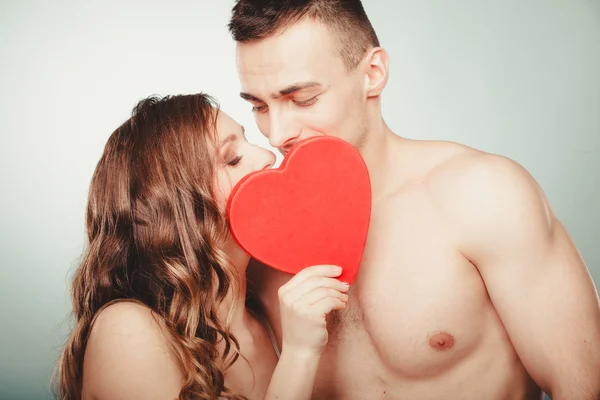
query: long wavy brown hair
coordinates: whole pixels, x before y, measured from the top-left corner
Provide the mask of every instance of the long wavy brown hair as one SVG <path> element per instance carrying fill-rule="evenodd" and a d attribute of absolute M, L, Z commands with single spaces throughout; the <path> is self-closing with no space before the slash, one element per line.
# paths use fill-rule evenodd
<path fill-rule="evenodd" d="M 101 310 L 116 301 L 131 300 L 147 305 L 162 321 L 173 353 L 185 378 L 179 399 L 244 399 L 228 390 L 224 384 L 224 371 L 239 358 L 239 343 L 217 316 L 218 308 L 230 290 L 237 290 L 239 278 L 221 250 L 228 236 L 226 217 L 215 201 L 216 160 L 210 146 L 216 144 L 216 120 L 219 107 L 214 99 L 204 94 L 145 98 L 135 106 L 131 118 L 112 133 L 93 175 L 90 187 L 86 215 L 87 246 L 73 279 L 71 289 L 75 327 L 65 346 L 57 366 L 54 390 L 57 397 L 64 400 L 77 400 L 81 399 L 84 355 L 88 336 L 94 319 Z"/>

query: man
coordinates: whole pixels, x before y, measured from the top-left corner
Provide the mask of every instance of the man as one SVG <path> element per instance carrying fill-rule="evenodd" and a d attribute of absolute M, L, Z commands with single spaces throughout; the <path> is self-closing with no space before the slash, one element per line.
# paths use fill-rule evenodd
<path fill-rule="evenodd" d="M 359 0 L 334 1 L 330 0 L 280 1 L 238 0 L 228 27 L 237 43 L 237 60 L 243 98 L 253 104 L 258 128 L 284 155 L 296 141 L 315 135 L 333 135 L 348 141 L 362 153 L 372 178 L 372 220 L 363 260 L 345 310 L 329 322 L 329 341 L 322 355 L 313 392 L 315 399 L 486 399 L 540 399 L 542 389 L 554 399 L 600 399 L 600 311 L 598 294 L 585 265 L 566 230 L 556 218 L 542 190 L 528 172 L 511 160 L 454 143 L 409 140 L 395 135 L 381 117 L 381 96 L 388 78 L 388 58 L 381 46 Z M 290 276 L 262 266 L 255 266 L 250 277 L 257 285 L 258 295 L 281 343 L 277 290 Z"/>

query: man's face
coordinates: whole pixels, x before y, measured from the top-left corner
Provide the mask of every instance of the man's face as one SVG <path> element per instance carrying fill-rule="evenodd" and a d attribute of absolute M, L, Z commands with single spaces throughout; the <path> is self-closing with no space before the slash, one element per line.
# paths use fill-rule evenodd
<path fill-rule="evenodd" d="M 258 41 L 237 45 L 237 65 L 242 88 L 242 97 L 251 103 L 259 130 L 269 139 L 270 144 L 285 154 L 296 141 L 319 135 L 330 135 L 339 137 L 358 147 L 366 132 L 366 93 L 367 75 L 358 68 L 353 72 L 348 72 L 339 54 L 339 45 L 334 35 L 319 23 L 308 19 L 302 19 L 285 30 Z"/>

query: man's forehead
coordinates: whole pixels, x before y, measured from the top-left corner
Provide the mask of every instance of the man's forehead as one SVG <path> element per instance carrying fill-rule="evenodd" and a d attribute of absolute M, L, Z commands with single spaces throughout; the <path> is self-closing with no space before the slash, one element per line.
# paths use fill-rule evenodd
<path fill-rule="evenodd" d="M 276 93 L 298 83 L 307 82 L 318 82 L 323 84 L 334 68 L 343 68 L 342 63 L 331 43 L 319 29 L 306 29 L 310 26 L 298 23 L 281 32 L 260 40 L 247 43 L 238 43 L 236 51 L 237 66 L 243 92 L 258 92 L 262 95 Z"/>
<path fill-rule="evenodd" d="M 243 63 L 238 63 L 238 71 L 242 87 L 246 90 L 270 91 L 274 94 L 287 89 L 292 86 L 307 83 L 319 83 L 326 78 L 325 70 L 309 59 L 304 59 L 296 63 L 289 63 L 276 60 L 268 60 L 250 65 Z"/>
<path fill-rule="evenodd" d="M 248 54 L 259 55 L 271 55 L 274 53 L 285 55 L 293 54 L 299 51 L 314 50 L 331 50 L 329 45 L 333 42 L 333 37 L 323 24 L 314 20 L 308 18 L 304 18 L 292 24 L 276 31 L 264 38 L 243 43 L 238 43 L 238 50 L 242 50 L 244 55 Z"/>

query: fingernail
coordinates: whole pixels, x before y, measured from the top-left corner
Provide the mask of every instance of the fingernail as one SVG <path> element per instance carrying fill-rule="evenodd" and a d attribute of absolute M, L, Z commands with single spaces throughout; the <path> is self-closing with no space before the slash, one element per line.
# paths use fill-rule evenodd
<path fill-rule="evenodd" d="M 342 284 L 349 287 L 351 285 L 347 282 L 341 282 Z"/>

